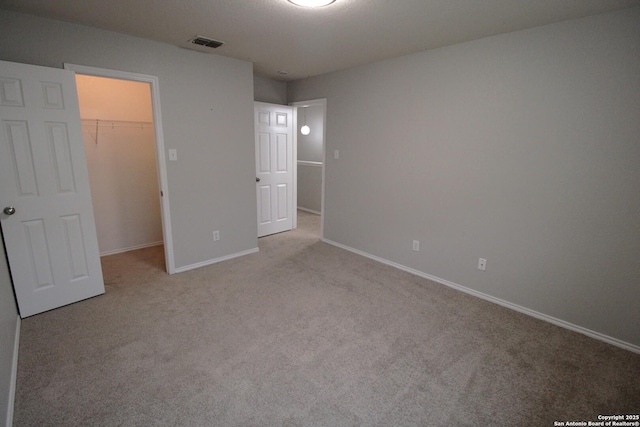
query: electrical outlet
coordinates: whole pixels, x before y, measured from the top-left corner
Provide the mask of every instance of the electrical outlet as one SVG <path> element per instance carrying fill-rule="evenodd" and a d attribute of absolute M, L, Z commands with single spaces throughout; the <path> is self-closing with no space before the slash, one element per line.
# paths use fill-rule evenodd
<path fill-rule="evenodd" d="M 213 240 L 215 241 L 219 241 L 220 239 L 220 232 L 218 230 L 214 230 L 216 231 L 213 231 Z"/>
<path fill-rule="evenodd" d="M 417 240 L 413 240 L 413 251 L 419 251 L 420 249 L 420 242 Z"/>
<path fill-rule="evenodd" d="M 478 268 L 480 270 L 485 271 L 486 269 L 487 260 L 482 258 L 479 258 L 478 265 L 477 269 Z"/>

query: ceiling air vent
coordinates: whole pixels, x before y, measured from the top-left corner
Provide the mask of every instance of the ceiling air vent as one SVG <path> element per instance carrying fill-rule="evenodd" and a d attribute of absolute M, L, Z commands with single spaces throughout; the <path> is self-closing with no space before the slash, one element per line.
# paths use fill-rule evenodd
<path fill-rule="evenodd" d="M 202 46 L 204 46 L 215 49 L 223 45 L 225 43 L 218 41 L 201 36 L 197 36 L 191 40 L 191 43 Z"/>

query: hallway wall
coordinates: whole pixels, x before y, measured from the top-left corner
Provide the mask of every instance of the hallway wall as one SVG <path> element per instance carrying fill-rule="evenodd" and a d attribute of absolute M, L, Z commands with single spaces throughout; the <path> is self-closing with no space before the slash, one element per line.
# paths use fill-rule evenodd
<path fill-rule="evenodd" d="M 298 109 L 298 138 L 297 153 L 298 167 L 297 171 L 298 175 L 297 199 L 299 208 L 316 213 L 321 213 L 322 175 L 324 125 L 323 116 L 324 110 L 324 106 L 310 106 L 305 108 L 300 106 Z M 305 121 L 306 114 L 306 124 L 311 128 L 310 135 L 302 135 L 300 129 Z"/>

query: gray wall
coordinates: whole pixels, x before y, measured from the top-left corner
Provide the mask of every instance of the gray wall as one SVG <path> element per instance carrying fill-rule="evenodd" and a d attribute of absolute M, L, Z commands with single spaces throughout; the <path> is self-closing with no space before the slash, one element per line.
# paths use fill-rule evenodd
<path fill-rule="evenodd" d="M 12 383 L 11 377 L 16 333 L 16 327 L 18 320 L 17 308 L 16 306 L 4 248 L 4 242 L 0 235 L 0 425 L 4 423 L 7 418 L 9 407 L 9 396 Z"/>
<path fill-rule="evenodd" d="M 321 213 L 322 166 L 305 164 L 304 161 L 315 162 L 323 162 L 323 139 L 324 125 L 323 120 L 324 106 L 310 106 L 305 108 L 298 108 L 298 134 L 297 157 L 298 161 L 297 190 L 297 195 L 298 207 L 315 212 Z M 310 134 L 305 136 L 300 133 L 300 127 L 305 123 L 305 114 L 306 116 L 306 123 L 311 129 Z"/>
<path fill-rule="evenodd" d="M 257 242 L 253 121 L 253 71 L 250 63 L 220 56 L 202 53 L 111 32 L 0 10 L 0 59 L 60 68 L 64 62 L 153 75 L 159 78 L 165 148 L 177 148 L 178 162 L 167 162 L 167 170 L 176 268 L 183 267 L 256 248 Z M 221 240 L 213 243 L 212 230 L 220 230 Z"/>
<path fill-rule="evenodd" d="M 318 105 L 314 105 L 304 108 L 298 107 L 298 160 L 321 162 L 323 161 L 323 129 L 324 125 L 323 120 L 324 106 Z M 306 123 L 310 128 L 311 132 L 305 136 L 300 133 L 301 126 L 305 124 L 306 117 Z"/>
<path fill-rule="evenodd" d="M 283 81 L 279 81 L 262 76 L 254 75 L 254 100 L 258 102 L 262 102 L 285 105 L 287 104 L 287 83 Z"/>
<path fill-rule="evenodd" d="M 640 345 L 640 170 L 640 7 L 488 38 L 299 81 L 288 83 L 288 101 L 327 98 L 327 153 L 340 149 L 340 160 L 327 157 L 324 230 L 325 238 L 634 345 Z M 485 273 L 477 269 L 478 257 L 489 259 Z M 421 241 L 421 252 L 412 252 L 412 239 Z"/>

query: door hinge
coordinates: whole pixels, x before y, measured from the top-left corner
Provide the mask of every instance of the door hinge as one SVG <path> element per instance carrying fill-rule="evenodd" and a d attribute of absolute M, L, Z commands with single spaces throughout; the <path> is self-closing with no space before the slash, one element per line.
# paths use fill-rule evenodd
<path fill-rule="evenodd" d="M 162 198 L 163 196 L 163 191 L 160 191 L 160 194 Z"/>

